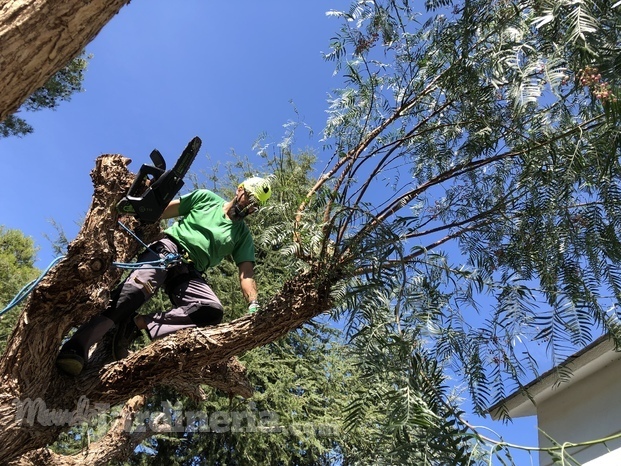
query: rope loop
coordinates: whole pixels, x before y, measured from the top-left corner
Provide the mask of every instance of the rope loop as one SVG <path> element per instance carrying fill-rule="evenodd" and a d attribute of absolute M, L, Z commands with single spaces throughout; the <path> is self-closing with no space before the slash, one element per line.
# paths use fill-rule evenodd
<path fill-rule="evenodd" d="M 135 270 L 141 268 L 166 269 L 183 261 L 181 255 L 177 253 L 169 253 L 164 257 L 154 261 L 134 262 L 130 263 L 114 262 L 112 263 L 115 267 Z M 118 224 L 124 229 L 142 245 L 149 251 L 155 255 L 159 255 L 146 244 L 130 229 L 119 220 Z"/>

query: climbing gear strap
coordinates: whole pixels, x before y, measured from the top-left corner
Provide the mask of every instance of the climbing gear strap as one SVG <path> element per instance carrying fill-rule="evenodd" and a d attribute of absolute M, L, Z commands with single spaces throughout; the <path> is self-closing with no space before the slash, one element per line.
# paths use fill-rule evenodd
<path fill-rule="evenodd" d="M 114 262 L 111 264 L 119 268 L 131 269 L 146 268 L 146 267 L 158 269 L 166 269 L 172 266 L 183 262 L 181 254 L 169 253 L 167 255 L 156 260 L 152 261 L 134 262 L 130 263 Z M 152 249 L 146 244 L 130 229 L 120 221 L 117 223 L 143 246 L 149 251 L 158 257 L 159 254 Z"/>

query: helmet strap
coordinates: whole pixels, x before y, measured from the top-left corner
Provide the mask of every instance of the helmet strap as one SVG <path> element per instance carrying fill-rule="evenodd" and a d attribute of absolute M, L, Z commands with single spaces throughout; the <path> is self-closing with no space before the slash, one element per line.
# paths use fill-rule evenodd
<path fill-rule="evenodd" d="M 247 209 L 246 207 L 242 207 L 239 202 L 239 194 L 237 193 L 234 200 L 233 209 L 234 216 L 238 218 L 242 219 L 247 216 Z"/>
<path fill-rule="evenodd" d="M 254 206 L 253 202 L 248 203 L 245 207 L 242 207 L 239 202 L 239 193 L 236 194 L 233 206 L 233 212 L 235 217 L 241 219 L 245 218 L 247 216 L 251 213 L 250 209 Z"/>
<path fill-rule="evenodd" d="M 236 200 L 233 207 L 235 217 L 242 219 L 246 217 L 248 214 L 248 206 L 244 207 L 241 207 L 238 201 Z"/>

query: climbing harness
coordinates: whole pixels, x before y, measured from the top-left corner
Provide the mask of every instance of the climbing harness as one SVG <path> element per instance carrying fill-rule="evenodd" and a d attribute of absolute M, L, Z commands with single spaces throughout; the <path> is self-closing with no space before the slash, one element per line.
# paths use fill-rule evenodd
<path fill-rule="evenodd" d="M 116 207 L 119 213 L 135 216 L 145 223 L 156 223 L 165 209 L 184 184 L 183 179 L 196 156 L 202 143 L 200 138 L 194 137 L 189 143 L 182 153 L 174 167 L 166 172 L 166 163 L 160 152 L 156 149 L 152 151 L 150 155 L 153 165 L 143 164 L 138 173 L 127 194 L 119 202 Z"/>
<path fill-rule="evenodd" d="M 118 268 L 133 269 L 143 268 L 166 269 L 173 265 L 183 262 L 183 259 L 181 255 L 177 253 L 168 253 L 166 256 L 154 261 L 148 261 L 127 263 L 117 262 L 113 262 L 112 265 Z M 117 223 L 126 231 L 144 247 L 153 254 L 159 255 L 154 251 L 146 244 L 130 229 L 120 221 Z"/>

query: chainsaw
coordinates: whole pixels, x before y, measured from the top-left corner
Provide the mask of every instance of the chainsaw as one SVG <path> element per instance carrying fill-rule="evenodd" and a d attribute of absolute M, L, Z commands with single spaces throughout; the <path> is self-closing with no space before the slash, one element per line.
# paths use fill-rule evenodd
<path fill-rule="evenodd" d="M 180 156 L 174 167 L 170 170 L 166 170 L 166 163 L 161 153 L 155 148 L 149 156 L 154 165 L 143 164 L 129 190 L 125 196 L 117 203 L 116 208 L 120 214 L 136 216 L 145 223 L 153 223 L 157 222 L 165 209 L 184 184 L 183 178 L 187 173 L 199 150 L 202 142 L 200 138 L 194 137 L 189 143 Z"/>

